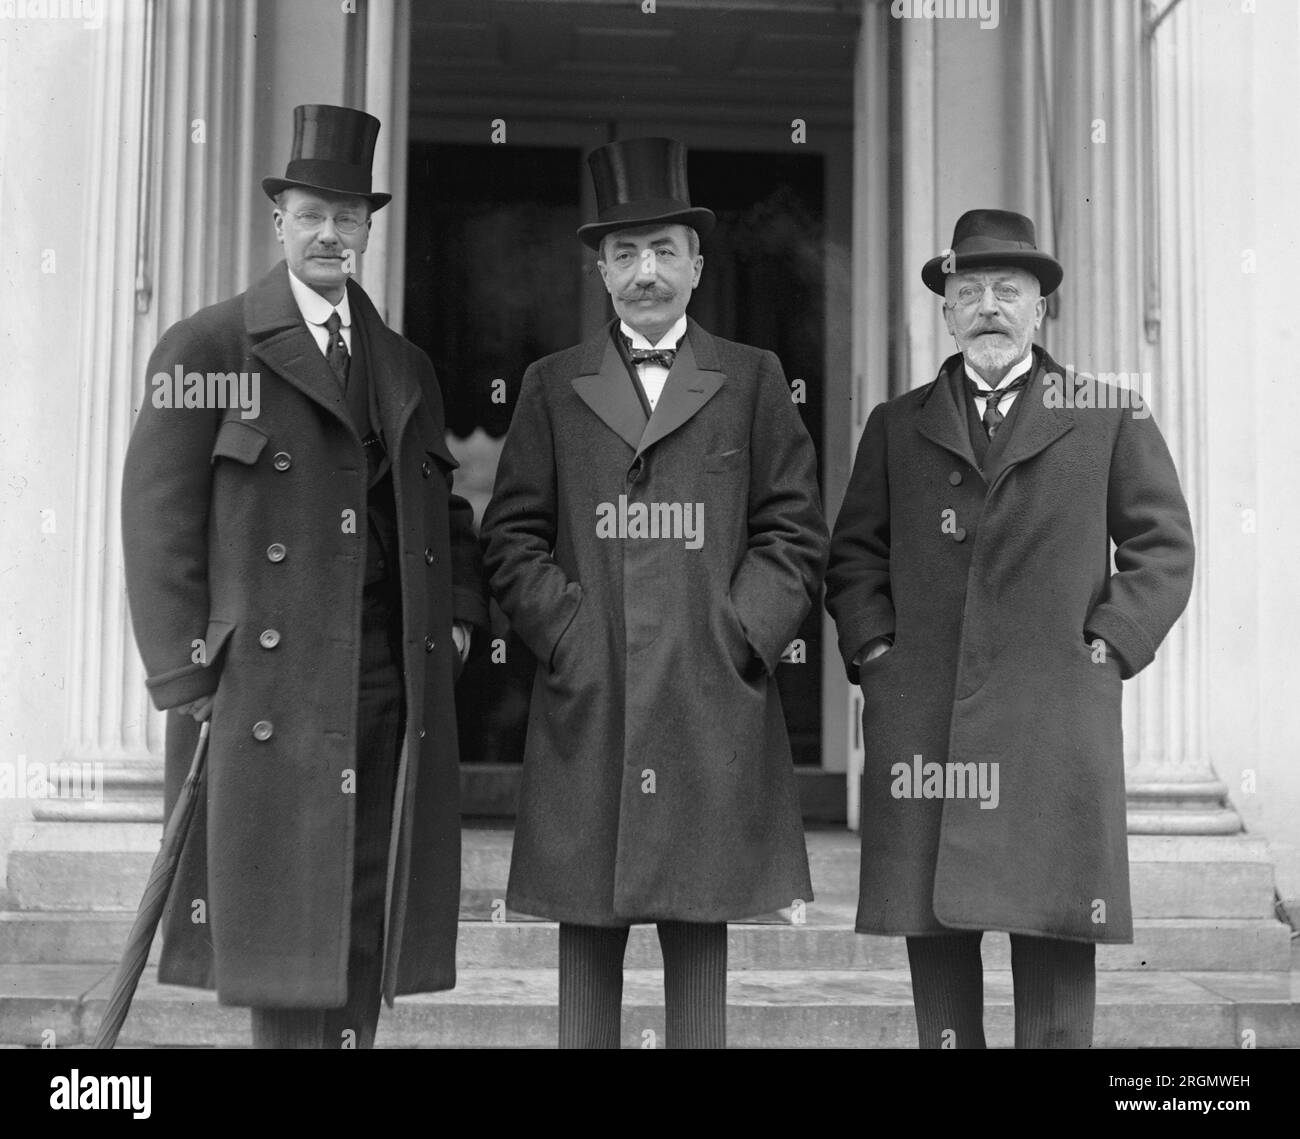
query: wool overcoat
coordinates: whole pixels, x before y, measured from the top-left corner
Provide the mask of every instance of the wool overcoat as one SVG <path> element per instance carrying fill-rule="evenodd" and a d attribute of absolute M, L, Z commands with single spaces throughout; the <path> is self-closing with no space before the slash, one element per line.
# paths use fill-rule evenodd
<path fill-rule="evenodd" d="M 143 401 L 127 453 L 122 498 L 126 577 L 133 622 L 154 704 L 165 710 L 214 693 L 206 780 L 165 921 L 160 980 L 216 989 L 222 1003 L 266 1007 L 332 1007 L 345 1000 L 356 809 L 346 773 L 355 769 L 362 602 L 367 543 L 367 461 L 335 377 L 299 312 L 283 262 L 247 292 L 182 320 L 166 332 L 150 359 Z M 458 664 L 450 634 L 454 619 L 487 625 L 478 549 L 468 504 L 449 492 L 454 461 L 445 444 L 441 397 L 431 364 L 421 351 L 385 326 L 360 286 L 347 283 L 354 324 L 362 326 L 383 435 L 390 458 L 397 515 L 406 723 L 396 787 L 386 894 L 384 996 L 453 987 L 460 872 L 458 757 L 452 685 Z M 238 407 L 167 407 L 154 378 L 171 376 L 181 373 L 243 373 L 257 377 L 261 413 L 247 419 Z M 197 729 L 188 714 L 169 714 L 165 760 L 169 810 L 188 767 Z"/>
<path fill-rule="evenodd" d="M 515 910 L 566 922 L 608 926 L 660 919 L 725 922 L 812 899 L 797 789 L 774 670 L 817 596 L 827 547 L 813 448 L 774 354 L 713 337 L 692 320 L 652 415 L 647 418 L 607 326 L 586 343 L 536 362 L 525 374 L 484 521 L 485 565 L 495 597 L 538 662 L 532 697 L 507 902 Z M 639 507 L 658 520 L 658 536 L 642 536 Z M 690 507 L 695 537 L 677 522 Z"/>
<path fill-rule="evenodd" d="M 900 935 L 955 929 L 998 930 L 1084 941 L 1131 942 L 1120 683 L 1145 667 L 1188 601 L 1195 558 L 1190 520 L 1173 462 L 1147 405 L 1119 407 L 1115 388 L 1072 374 L 1036 347 L 1031 376 L 1002 454 L 980 475 L 968 435 L 961 355 L 946 360 L 937 380 L 876 407 L 869 417 L 832 539 L 826 598 L 851 681 L 862 685 L 865 759 L 862 783 L 859 932 Z M 945 769 L 943 796 L 928 794 L 915 769 L 929 763 L 978 766 Z M 852 661 L 867 641 L 892 636 L 893 648 L 856 669 Z M 989 791 L 996 763 L 998 802 L 969 792 L 982 771 Z"/>

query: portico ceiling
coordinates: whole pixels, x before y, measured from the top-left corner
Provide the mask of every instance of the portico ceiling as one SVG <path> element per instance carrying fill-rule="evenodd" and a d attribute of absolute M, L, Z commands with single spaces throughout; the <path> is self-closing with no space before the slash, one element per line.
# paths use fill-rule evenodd
<path fill-rule="evenodd" d="M 858 0 L 657 0 L 653 15 L 632 0 L 443 0 L 412 4 L 411 66 L 413 127 L 422 117 L 460 113 L 477 114 L 495 101 L 503 116 L 666 119 L 708 116 L 712 121 L 758 122 L 788 115 L 839 127 L 851 124 L 855 52 L 860 6 Z"/>

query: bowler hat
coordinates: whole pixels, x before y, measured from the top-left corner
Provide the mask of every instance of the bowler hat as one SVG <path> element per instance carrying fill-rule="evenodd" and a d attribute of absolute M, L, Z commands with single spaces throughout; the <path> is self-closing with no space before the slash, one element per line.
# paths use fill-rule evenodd
<path fill-rule="evenodd" d="M 580 226 L 577 232 L 582 241 L 593 249 L 599 249 L 604 235 L 619 230 L 657 224 L 680 224 L 694 228 L 701 236 L 712 230 L 716 220 L 714 213 L 704 207 L 691 207 L 686 172 L 686 146 L 679 141 L 666 138 L 638 138 L 618 141 L 597 148 L 588 155 L 596 195 L 597 221 Z"/>
<path fill-rule="evenodd" d="M 392 194 L 371 191 L 371 169 L 380 123 L 374 116 L 352 108 L 328 105 L 301 105 L 294 108 L 294 135 L 292 152 L 284 178 L 267 177 L 262 180 L 262 188 L 272 200 L 285 189 L 294 187 L 367 198 L 375 211 L 391 201 Z"/>
<path fill-rule="evenodd" d="M 957 221 L 950 249 L 926 262 L 921 273 L 923 281 L 933 292 L 943 295 L 945 291 L 945 278 L 948 273 L 979 267 L 1010 266 L 1024 269 L 1038 278 L 1043 296 L 1050 294 L 1060 285 L 1064 269 L 1054 257 L 1036 248 L 1034 223 L 1028 217 L 1014 212 L 994 209 L 975 209 L 964 213 Z"/>

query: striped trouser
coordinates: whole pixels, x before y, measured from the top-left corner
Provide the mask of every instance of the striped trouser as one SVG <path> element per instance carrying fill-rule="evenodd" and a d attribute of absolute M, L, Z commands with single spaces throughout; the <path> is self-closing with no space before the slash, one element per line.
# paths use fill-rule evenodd
<path fill-rule="evenodd" d="M 1010 938 L 1014 1002 L 1016 1048 L 1086 1048 L 1092 1046 L 1095 1006 L 1095 944 L 1013 934 Z M 906 938 L 920 1048 L 984 1048 L 983 1013 L 983 976 L 980 949 L 981 933 L 977 931 Z"/>
<path fill-rule="evenodd" d="M 657 927 L 664 963 L 667 1048 L 725 1048 L 727 933 L 726 924 L 659 921 Z M 561 923 L 559 957 L 559 1048 L 619 1048 L 624 955 L 630 927 L 596 927 Z"/>

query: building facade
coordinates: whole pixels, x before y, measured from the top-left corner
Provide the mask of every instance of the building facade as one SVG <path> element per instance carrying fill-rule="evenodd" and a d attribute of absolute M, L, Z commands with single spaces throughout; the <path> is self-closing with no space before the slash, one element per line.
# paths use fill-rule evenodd
<path fill-rule="evenodd" d="M 1300 8 L 1274 0 L 1006 0 L 929 4 L 860 0 L 585 0 L 581 2 L 353 0 L 53 0 L 0 7 L 0 213 L 6 237 L 0 296 L 10 407 L 0 437 L 5 638 L 0 643 L 0 767 L 10 772 L 0 807 L 0 866 L 7 868 L 6 906 L 97 909 L 134 904 L 137 879 L 111 870 L 155 849 L 161 816 L 162 718 L 149 707 L 123 594 L 118 501 L 123 458 L 152 344 L 173 321 L 244 288 L 279 258 L 259 178 L 283 168 L 296 103 L 335 102 L 364 107 L 383 121 L 374 182 L 397 197 L 378 219 L 359 277 L 390 323 L 431 350 L 468 468 L 503 430 L 491 382 L 519 383 L 514 361 L 573 341 L 604 319 L 604 293 L 571 228 L 595 213 L 582 154 L 611 138 L 669 132 L 691 146 L 693 193 L 727 222 L 692 310 L 712 330 L 775 348 L 806 394 L 800 409 L 817 443 L 828 518 L 838 510 L 861 429 L 876 402 L 930 380 L 951 347 L 919 266 L 945 246 L 960 212 L 989 204 L 1028 213 L 1067 271 L 1039 338 L 1057 359 L 1085 372 L 1123 374 L 1149 399 L 1179 468 L 1197 532 L 1198 572 L 1191 604 L 1151 667 L 1124 688 L 1132 858 L 1160 863 L 1185 892 L 1210 864 L 1270 863 L 1283 913 L 1300 918 L 1300 666 L 1297 662 L 1300 452 L 1286 423 L 1300 417 L 1300 393 L 1289 377 L 1297 239 L 1289 208 L 1300 192 Z M 856 826 L 860 695 L 846 684 L 824 614 L 807 627 L 808 660 L 782 676 L 811 817 Z M 557 235 L 539 252 L 521 233 Z"/>

